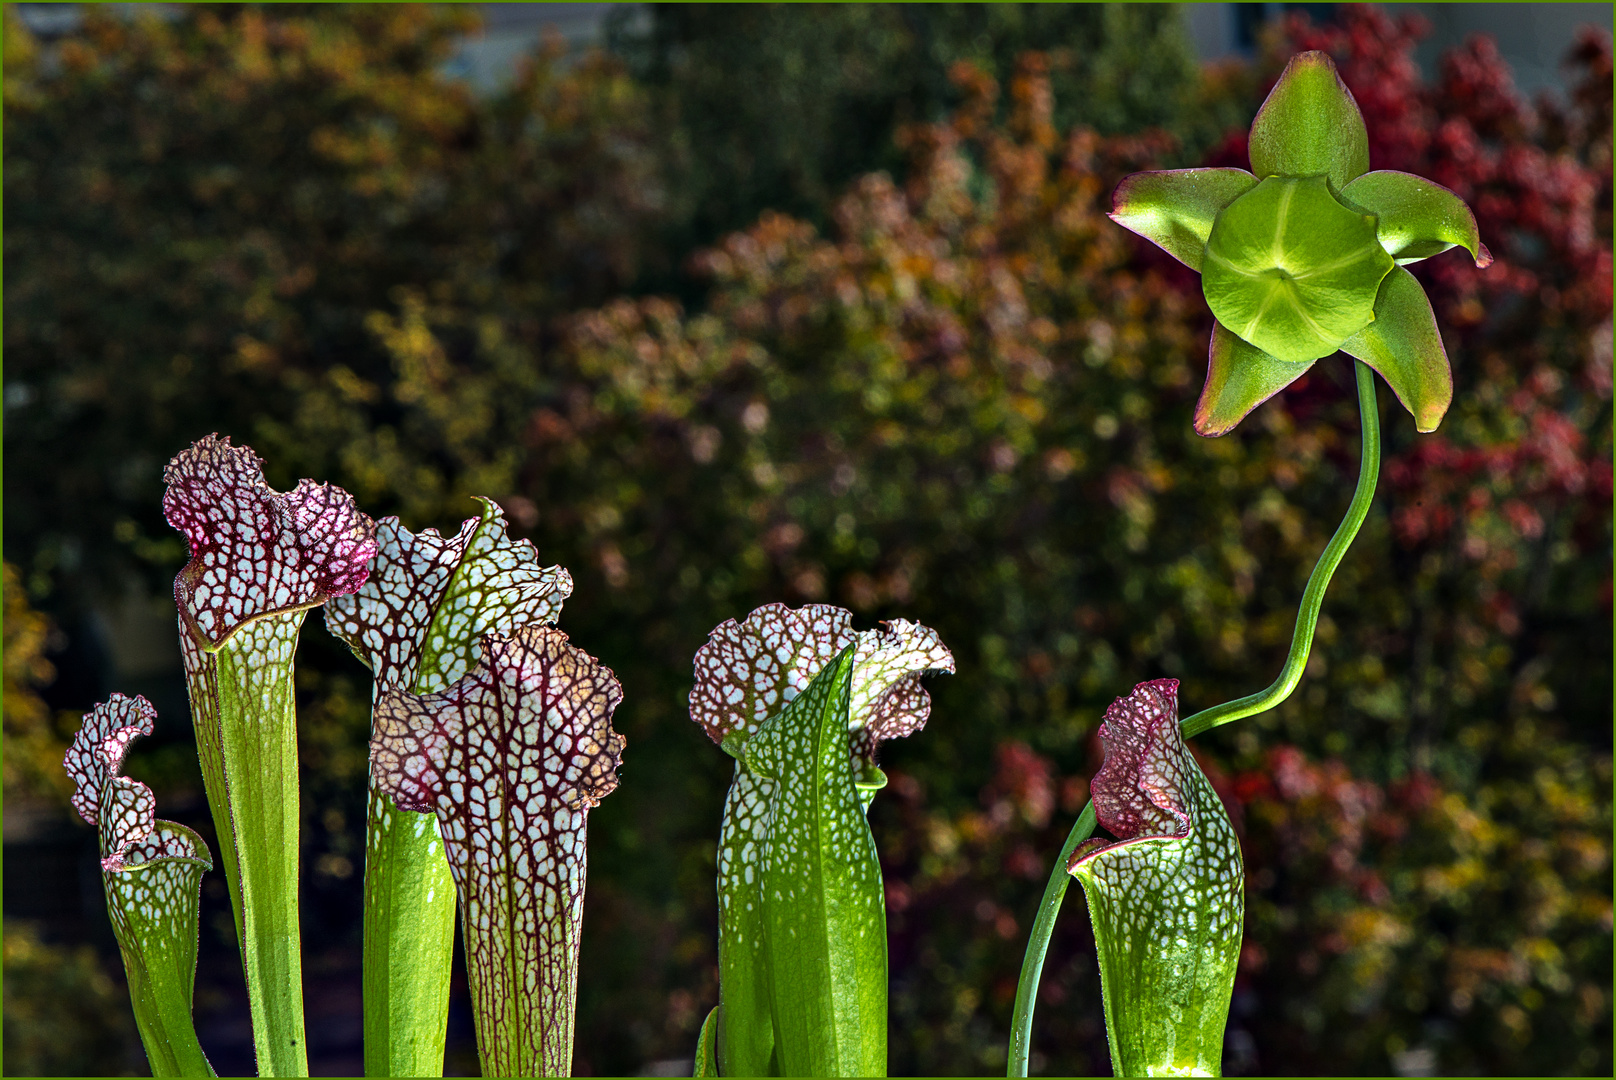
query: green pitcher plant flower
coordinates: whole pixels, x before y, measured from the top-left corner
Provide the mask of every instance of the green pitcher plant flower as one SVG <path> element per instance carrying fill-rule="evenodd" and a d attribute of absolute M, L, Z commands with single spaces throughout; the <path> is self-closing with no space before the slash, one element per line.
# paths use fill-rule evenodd
<path fill-rule="evenodd" d="M 1369 170 L 1368 136 L 1360 111 L 1328 55 L 1314 51 L 1294 56 L 1253 121 L 1248 141 L 1251 169 L 1209 168 L 1144 172 L 1127 177 L 1115 191 L 1111 218 L 1202 274 L 1203 294 L 1216 320 L 1209 349 L 1208 377 L 1194 414 L 1195 431 L 1211 437 L 1231 431 L 1252 410 L 1306 373 L 1314 362 L 1339 350 L 1369 365 L 1383 377 L 1423 432 L 1435 431 L 1452 400 L 1451 369 L 1429 300 L 1406 266 L 1461 245 L 1481 268 L 1492 263 L 1469 207 L 1450 190 L 1412 174 Z"/>
<path fill-rule="evenodd" d="M 264 1076 L 306 1076 L 298 905 L 299 799 L 293 659 L 300 628 L 309 609 L 362 586 L 375 548 L 374 523 L 356 509 L 352 497 L 337 487 L 305 480 L 289 493 L 274 492 L 264 481 L 261 462 L 252 451 L 212 434 L 173 458 L 165 472 L 164 516 L 189 542 L 190 560 L 175 579 L 181 647 L 204 782 L 215 825 L 242 954 L 259 1071 Z"/>
<path fill-rule="evenodd" d="M 325 624 L 374 674 L 374 699 L 393 689 L 428 695 L 446 690 L 474 668 L 482 635 L 532 624 L 554 624 L 573 585 L 569 573 L 558 566 L 542 567 L 531 542 L 510 540 L 500 506 L 483 497 L 480 516 L 465 521 L 457 535 L 445 538 L 432 528 L 413 535 L 393 516 L 378 520 L 378 551 L 362 589 L 327 602 Z M 441 1076 L 443 1068 L 454 933 L 455 888 L 435 814 L 399 809 L 371 777 L 368 796 L 364 905 L 364 1051 L 367 1076 Z"/>
<path fill-rule="evenodd" d="M 1065 867 L 1085 888 L 1099 957 L 1104 1011 L 1114 1073 L 1118 1076 L 1221 1076 L 1223 1039 L 1239 955 L 1244 912 L 1243 865 L 1239 844 L 1222 803 L 1188 750 L 1179 726 L 1176 679 L 1140 683 L 1129 696 L 1112 703 L 1099 730 L 1106 759 L 1090 785 L 1098 820 L 1118 841 L 1089 840 L 1073 851 Z"/>
<path fill-rule="evenodd" d="M 459 899 L 480 1059 L 484 1076 L 567 1076 L 571 1067 L 578 958 L 585 880 L 586 812 L 614 789 L 625 740 L 609 724 L 623 693 L 613 674 L 551 626 L 531 624 L 509 634 L 484 635 L 476 664 L 463 678 L 439 692 L 419 696 L 402 689 L 384 690 L 375 701 L 371 772 L 379 792 L 404 812 L 434 813 Z"/>
<path fill-rule="evenodd" d="M 1406 265 L 1462 245 L 1480 268 L 1492 263 L 1469 208 L 1452 191 L 1408 173 L 1369 170 L 1368 135 L 1356 103 L 1327 54 L 1306 51 L 1293 57 L 1253 121 L 1248 142 L 1251 170 L 1217 168 L 1135 173 L 1115 191 L 1111 219 L 1158 245 L 1202 276 L 1203 293 L 1215 318 L 1206 383 L 1195 411 L 1194 428 L 1201 435 L 1220 436 L 1324 357 L 1338 350 L 1352 355 L 1362 430 L 1359 478 L 1345 515 L 1308 577 L 1283 669 L 1267 689 L 1202 710 L 1179 724 L 1183 739 L 1274 707 L 1291 695 L 1303 676 L 1328 583 L 1369 513 L 1380 468 L 1380 424 L 1373 373 L 1381 374 L 1423 433 L 1435 430 L 1452 400 L 1452 374 L 1431 305 Z M 1053 869 L 1031 931 L 1015 999 L 1007 1071 L 1009 1076 L 1027 1076 L 1038 981 L 1068 880 L 1065 865 L 1074 858 L 1099 926 L 1108 904 L 1099 876 L 1106 853 L 1083 847 L 1097 824 L 1098 789 L 1073 826 Z M 1101 942 L 1108 1026 L 1117 1071 L 1153 1068 L 1219 1069 L 1214 1050 L 1156 1055 L 1151 1039 L 1163 1046 L 1185 1033 L 1119 1038 L 1120 969 L 1105 958 L 1107 945 Z M 1205 1011 L 1220 998 L 1204 995 L 1168 1006 L 1175 1026 L 1194 1015 L 1204 1034 L 1222 1026 Z M 1173 965 L 1177 937 L 1151 945 L 1134 963 Z M 1132 975 L 1159 990 L 1170 985 L 1140 967 Z"/>
<path fill-rule="evenodd" d="M 879 860 L 864 812 L 885 779 L 876 762 L 881 741 L 919 731 L 930 714 L 930 697 L 919 681 L 925 673 L 954 671 L 953 657 L 932 629 L 904 620 L 892 620 L 885 631 L 854 631 L 851 612 L 825 604 L 794 610 L 772 603 L 717 627 L 696 655 L 690 714 L 713 740 L 738 760 L 726 802 L 718 854 L 720 1004 L 703 1027 L 696 1067 L 721 1075 L 848 1076 L 885 1075 L 887 968 L 884 897 Z"/>
<path fill-rule="evenodd" d="M 135 1019 L 154 1077 L 203 1077 L 215 1075 L 198 1041 L 191 1016 L 198 941 L 198 915 L 202 874 L 213 867 L 206 845 L 195 832 L 177 823 L 155 819 L 155 796 L 145 784 L 121 776 L 124 759 L 134 738 L 151 735 L 156 711 L 144 697 L 116 694 L 87 713 L 63 761 L 74 784 L 73 807 L 99 832 L 102 876 L 111 921 L 123 960 Z"/>

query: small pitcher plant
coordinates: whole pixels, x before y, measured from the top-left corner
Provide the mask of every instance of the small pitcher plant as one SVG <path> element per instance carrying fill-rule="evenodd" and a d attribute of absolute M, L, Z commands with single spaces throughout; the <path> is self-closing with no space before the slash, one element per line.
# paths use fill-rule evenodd
<path fill-rule="evenodd" d="M 624 693 L 613 673 L 556 627 L 573 579 L 509 533 L 491 499 L 451 537 L 367 517 L 342 489 L 305 480 L 286 494 L 269 488 L 255 454 L 214 434 L 176 456 L 166 470 L 165 516 L 189 541 L 190 560 L 174 581 L 181 645 L 202 772 L 240 945 L 259 1071 L 266 1076 L 307 1075 L 298 910 L 299 794 L 293 662 L 302 622 L 314 607 L 374 676 L 364 891 L 364 1050 L 366 1075 L 442 1075 L 456 910 L 460 913 L 479 1054 L 485 1075 L 566 1075 L 571 1071 L 589 811 L 617 786 L 625 739 L 610 726 Z M 1369 512 L 1381 460 L 1377 373 L 1424 433 L 1436 429 L 1452 402 L 1452 373 L 1431 306 L 1407 265 L 1460 246 L 1482 267 L 1492 261 L 1469 210 L 1454 193 L 1411 174 L 1370 170 L 1367 133 L 1357 106 L 1328 57 L 1314 51 L 1292 59 L 1250 128 L 1250 171 L 1224 168 L 1135 173 L 1117 187 L 1111 218 L 1198 271 L 1214 325 L 1194 430 L 1218 437 L 1335 351 L 1352 356 L 1362 429 L 1358 487 L 1305 587 L 1284 669 L 1266 690 L 1180 718 L 1176 680 L 1144 681 L 1110 707 L 1098 732 L 1106 759 L 1052 871 L 1025 955 L 1008 1051 L 1009 1075 L 1027 1075 L 1036 989 L 1056 916 L 1071 879 L 1082 884 L 1093 926 L 1112 1063 L 1117 1075 L 1218 1075 L 1244 916 L 1242 854 L 1226 811 L 1185 744 L 1190 736 L 1279 705 L 1302 679 L 1326 587 Z M 937 632 L 901 618 L 862 632 L 843 608 L 773 604 L 720 624 L 695 654 L 689 716 L 735 763 L 717 840 L 719 1000 L 702 1025 L 692 1065 L 699 1076 L 885 1076 L 887 1066 L 888 957 L 882 869 L 866 812 L 887 778 L 877 763 L 881 743 L 920 731 L 932 707 L 921 677 L 956 669 Z M 157 817 L 150 789 L 120 774 L 132 740 L 151 733 L 155 710 L 143 699 L 116 695 L 89 713 L 66 758 L 77 810 L 99 833 L 104 888 L 147 1057 L 156 1076 L 212 1076 L 191 1019 L 200 881 L 213 862 L 199 835 Z"/>
<path fill-rule="evenodd" d="M 376 548 L 373 524 L 340 489 L 306 480 L 290 493 L 276 493 L 264 483 L 260 460 L 251 451 L 211 435 L 172 460 L 166 471 L 165 515 L 189 542 L 191 559 L 175 579 L 181 646 L 206 794 L 211 808 L 241 947 L 259 1067 L 263 1075 L 307 1075 L 303 1017 L 298 893 L 300 812 L 293 661 L 301 624 L 310 609 L 362 585 Z"/>
<path fill-rule="evenodd" d="M 717 627 L 695 658 L 696 684 L 690 695 L 690 716 L 737 762 L 721 828 L 718 861 L 720 1001 L 702 1032 L 696 1067 L 703 1076 L 885 1076 L 887 971 L 884 894 L 879 859 L 865 813 L 885 778 L 875 763 L 880 742 L 920 730 L 930 713 L 930 697 L 918 682 L 923 673 L 954 671 L 953 656 L 930 628 L 895 619 L 886 631 L 854 631 L 851 612 L 823 604 L 792 610 L 775 603 Z"/>
<path fill-rule="evenodd" d="M 569 1076 L 585 871 L 586 812 L 615 787 L 624 739 L 610 729 L 610 717 L 623 696 L 615 677 L 553 627 L 534 624 L 506 637 L 492 633 L 483 638 L 480 662 L 465 678 L 436 695 L 389 690 L 378 699 L 371 757 L 373 774 L 382 793 L 402 810 L 435 814 L 462 906 L 469 978 L 483 1072 L 495 1076 Z"/>
<path fill-rule="evenodd" d="M 156 710 L 142 697 L 117 694 L 88 713 L 63 762 L 77 789 L 71 801 L 85 821 L 98 828 L 103 882 L 113 928 L 124 962 L 136 1023 L 155 1077 L 214 1076 L 194 1030 L 191 1012 L 198 943 L 198 916 L 202 873 L 213 868 L 206 844 L 190 828 L 155 818 L 155 799 L 148 786 L 120 775 L 128 749 L 135 738 L 152 733 Z"/>
<path fill-rule="evenodd" d="M 1115 1075 L 1213 1075 L 1220 1071 L 1223 1037 L 1240 949 L 1244 875 L 1239 843 L 1221 802 L 1189 752 L 1178 726 L 1176 679 L 1145 682 L 1111 706 L 1099 731 L 1106 759 L 1090 785 L 1097 819 L 1118 841 L 1092 839 L 1079 846 L 1067 860 L 1066 870 L 1082 883 L 1093 919 Z"/>

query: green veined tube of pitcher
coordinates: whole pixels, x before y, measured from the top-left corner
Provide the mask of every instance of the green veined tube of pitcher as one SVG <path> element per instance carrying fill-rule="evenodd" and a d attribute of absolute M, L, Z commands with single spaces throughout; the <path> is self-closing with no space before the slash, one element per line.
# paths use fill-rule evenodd
<path fill-rule="evenodd" d="M 213 435 L 174 457 L 165 471 L 164 516 L 189 542 L 191 557 L 174 582 L 182 653 L 205 788 L 216 829 L 243 958 L 256 1056 L 261 1076 L 296 1076 L 308 1074 L 302 1003 L 299 908 L 299 783 L 293 662 L 301 624 L 310 609 L 362 585 L 375 548 L 374 524 L 342 489 L 304 479 L 291 493 L 275 492 L 265 484 L 260 461 L 252 451 Z"/>
<path fill-rule="evenodd" d="M 370 762 L 378 787 L 398 808 L 435 814 L 459 897 L 466 948 L 468 979 L 484 1076 L 570 1076 L 585 877 L 587 813 L 615 787 L 625 739 L 609 726 L 623 692 L 613 674 L 551 626 L 537 624 L 482 638 L 477 665 L 463 678 L 439 693 L 420 695 L 390 689 L 376 700 Z"/>
<path fill-rule="evenodd" d="M 720 1005 L 704 1028 L 702 1051 L 713 1050 L 711 1066 L 724 1075 L 884 1075 L 886 1060 L 886 940 L 880 867 L 864 811 L 885 779 L 875 761 L 880 742 L 919 731 L 930 713 L 930 699 L 919 678 L 929 671 L 953 671 L 953 658 L 932 629 L 895 619 L 884 630 L 854 631 L 851 612 L 824 604 L 792 610 L 774 603 L 717 627 L 695 658 L 696 682 L 690 696 L 691 717 L 738 762 L 722 820 L 718 862 Z"/>

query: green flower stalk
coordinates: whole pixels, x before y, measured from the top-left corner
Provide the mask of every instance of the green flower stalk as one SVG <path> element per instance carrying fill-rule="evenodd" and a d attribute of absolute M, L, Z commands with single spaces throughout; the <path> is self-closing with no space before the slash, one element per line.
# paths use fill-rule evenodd
<path fill-rule="evenodd" d="M 378 552 L 365 585 L 357 592 L 332 599 L 325 607 L 326 626 L 374 672 L 374 699 L 393 689 L 428 695 L 448 689 L 474 668 L 482 635 L 532 624 L 553 624 L 573 586 L 570 575 L 561 567 L 542 568 L 530 542 L 510 540 L 499 505 L 481 498 L 482 514 L 465 522 L 457 535 L 445 539 L 435 529 L 412 535 L 392 516 L 378 521 Z M 368 797 L 364 921 L 365 1072 L 370 1076 L 441 1076 L 443 1068 L 454 932 L 455 888 L 435 814 L 399 809 L 372 778 Z"/>
<path fill-rule="evenodd" d="M 1203 292 L 1216 319 L 1209 354 L 1208 378 L 1195 412 L 1194 429 L 1204 436 L 1224 435 L 1261 404 L 1337 349 L 1353 356 L 1363 434 L 1359 481 L 1348 511 L 1309 577 L 1283 671 L 1266 690 L 1196 713 L 1182 724 L 1183 738 L 1272 708 L 1291 694 L 1302 677 L 1327 584 L 1368 514 L 1378 474 L 1381 436 L 1372 369 L 1385 379 L 1423 433 L 1435 430 L 1452 401 L 1451 370 L 1429 301 L 1405 266 L 1461 245 L 1481 268 L 1492 263 L 1469 208 L 1452 192 L 1417 176 L 1393 171 L 1369 172 L 1368 135 L 1359 109 L 1327 54 L 1311 51 L 1293 57 L 1253 122 L 1248 143 L 1252 169 L 1194 169 L 1139 173 L 1126 178 L 1115 191 L 1112 218 L 1202 274 Z M 1015 1002 L 1008 1066 L 1009 1076 L 1026 1076 L 1038 979 L 1068 879 L 1061 869 L 1095 828 L 1099 792 L 1071 829 L 1034 921 Z M 1144 1043 L 1121 1051 L 1112 1040 L 1117 1069 L 1185 1066 L 1177 1051 L 1159 1057 Z M 1099 869 L 1080 872 L 1099 919 L 1107 901 L 1090 886 Z M 1175 1007 L 1200 1015 L 1208 997 L 1193 1008 L 1185 997 Z M 1217 1069 L 1210 1050 L 1195 1067 Z M 1112 1020 L 1112 990 L 1107 991 L 1107 1018 Z M 1202 1031 L 1221 1026 L 1205 1018 Z"/>
<path fill-rule="evenodd" d="M 299 630 L 309 609 L 362 586 L 375 547 L 374 522 L 356 510 L 351 496 L 340 489 L 306 480 L 286 494 L 267 487 L 258 457 L 213 434 L 175 457 L 165 471 L 164 515 L 189 541 L 191 559 L 175 580 L 181 645 L 204 782 L 217 834 L 242 953 L 258 1068 L 266 1076 L 306 1076 L 298 908 L 299 798 L 293 661 Z"/>
<path fill-rule="evenodd" d="M 435 814 L 461 906 L 470 988 L 484 1076 L 567 1076 L 571 1068 L 578 957 L 585 879 L 586 812 L 614 789 L 625 739 L 610 728 L 610 717 L 623 696 L 614 675 L 552 627 L 530 624 L 507 637 L 493 632 L 482 639 L 478 663 L 466 676 L 437 694 L 417 695 L 398 689 L 382 692 L 375 704 L 370 766 L 377 789 L 403 811 Z"/>
<path fill-rule="evenodd" d="M 853 631 L 851 612 L 823 604 L 794 610 L 775 603 L 717 627 L 695 658 L 696 682 L 690 696 L 691 717 L 738 763 L 725 808 L 718 856 L 720 1005 L 705 1027 L 697 1063 L 725 1075 L 885 1075 L 887 966 L 884 901 L 879 862 L 864 811 L 886 779 L 876 764 L 880 742 L 920 730 L 930 713 L 930 698 L 919 682 L 923 673 L 954 670 L 953 658 L 932 629 L 897 619 L 884 631 Z"/>
<path fill-rule="evenodd" d="M 1324 549 L 1310 575 L 1300 603 L 1289 653 L 1277 678 L 1262 691 L 1200 711 L 1182 722 L 1180 731 L 1186 740 L 1213 728 L 1272 709 L 1286 699 L 1299 684 L 1307 664 L 1325 593 L 1333 576 L 1367 516 L 1377 482 L 1380 459 L 1380 427 L 1373 372 L 1360 361 L 1354 364 L 1362 428 L 1361 460 L 1358 483 L 1343 520 Z M 1090 837 L 1097 823 L 1095 803 L 1091 799 L 1074 824 L 1052 872 L 1033 925 L 1016 994 L 1006 1074 L 1013 1077 L 1028 1075 L 1032 1021 L 1042 966 L 1069 880 L 1066 868 L 1074 852 Z"/>
<path fill-rule="evenodd" d="M 1119 839 L 1114 843 L 1092 839 L 1074 850 L 1065 867 L 1084 885 L 1099 956 L 1104 1009 L 1114 1071 L 1117 1076 L 1221 1076 L 1223 1038 L 1239 955 L 1243 921 L 1243 865 L 1238 841 L 1221 802 L 1189 752 L 1179 728 L 1176 679 L 1144 682 L 1111 706 L 1099 731 L 1106 758 L 1090 787 L 1099 822 Z"/>
<path fill-rule="evenodd" d="M 1436 430 L 1452 399 L 1451 369 L 1428 299 L 1405 266 L 1461 245 L 1481 268 L 1492 263 L 1469 208 L 1451 191 L 1420 177 L 1396 171 L 1369 171 L 1368 134 L 1355 101 L 1325 53 L 1309 52 L 1294 56 L 1252 123 L 1249 140 L 1251 172 L 1230 168 L 1173 170 L 1134 174 L 1118 185 L 1110 217 L 1202 274 L 1203 293 L 1216 319 L 1209 351 L 1209 375 L 1194 415 L 1196 432 L 1213 437 L 1230 431 L 1258 405 L 1298 379 L 1319 359 L 1340 350 L 1369 365 L 1385 379 L 1423 433 Z"/>
<path fill-rule="evenodd" d="M 156 711 L 143 697 L 113 696 L 87 714 L 63 762 L 77 789 L 71 802 L 86 821 L 98 827 L 103 881 L 110 916 L 126 972 L 135 1019 L 154 1077 L 203 1077 L 215 1075 L 199 1043 L 192 1020 L 192 1000 L 198 942 L 198 914 L 201 876 L 213 866 L 202 838 L 185 826 L 155 818 L 155 800 L 148 786 L 120 775 L 127 751 L 134 738 L 152 733 Z"/>

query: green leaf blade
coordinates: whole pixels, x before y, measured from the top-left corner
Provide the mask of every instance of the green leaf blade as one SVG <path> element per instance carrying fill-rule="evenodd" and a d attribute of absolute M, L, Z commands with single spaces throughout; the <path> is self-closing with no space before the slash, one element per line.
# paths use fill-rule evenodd
<path fill-rule="evenodd" d="M 1378 216 L 1377 233 L 1380 243 L 1399 265 L 1407 265 L 1458 246 L 1467 249 L 1478 269 L 1490 265 L 1493 257 L 1481 241 L 1473 212 L 1457 194 L 1442 186 L 1413 174 L 1384 170 L 1363 174 L 1341 190 L 1342 199 Z"/>
<path fill-rule="evenodd" d="M 720 1076 L 716 1047 L 718 1038 L 720 1008 L 715 1006 L 708 1014 L 703 1023 L 699 1033 L 697 1046 L 694 1058 L 692 1076 L 696 1078 L 714 1078 Z"/>
<path fill-rule="evenodd" d="M 1199 168 L 1135 173 L 1125 178 L 1114 192 L 1110 219 L 1152 242 L 1195 271 L 1202 270 L 1202 254 L 1218 212 L 1256 185 L 1257 178 L 1244 170 L 1233 168 Z"/>
<path fill-rule="evenodd" d="M 1418 432 L 1427 433 L 1436 430 L 1452 402 L 1453 389 L 1451 368 L 1430 303 L 1422 287 L 1409 271 L 1399 266 L 1384 281 L 1376 307 L 1376 320 L 1342 345 L 1343 350 L 1376 370 L 1387 382 L 1406 409 L 1414 416 Z"/>
<path fill-rule="evenodd" d="M 830 1076 L 885 1076 L 886 1065 L 887 964 L 884 901 L 878 855 L 854 780 L 846 743 L 855 651 L 849 648 L 782 712 L 762 726 L 747 746 L 747 767 L 779 783 L 764 871 L 770 941 L 770 976 L 781 1073 L 787 1075 Z"/>
<path fill-rule="evenodd" d="M 457 895 L 435 815 L 401 810 L 372 784 L 367 801 L 367 812 L 362 961 L 365 1071 L 368 1076 L 439 1076 L 443 1075 Z"/>
<path fill-rule="evenodd" d="M 1368 136 L 1361 112 L 1328 54 L 1312 50 L 1293 56 L 1252 123 L 1248 144 L 1252 169 L 1258 178 L 1325 176 L 1336 192 L 1369 169 Z"/>

